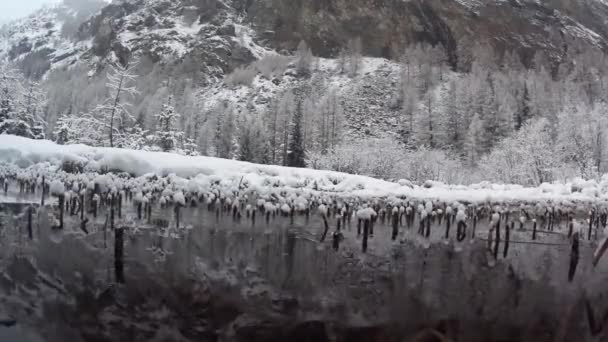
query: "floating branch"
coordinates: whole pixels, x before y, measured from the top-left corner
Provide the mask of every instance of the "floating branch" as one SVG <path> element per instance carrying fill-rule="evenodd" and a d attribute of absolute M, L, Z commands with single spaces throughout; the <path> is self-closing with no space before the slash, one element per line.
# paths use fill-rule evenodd
<path fill-rule="evenodd" d="M 593 266 L 596 267 L 599 262 L 600 258 L 601 259 L 608 249 L 608 237 L 607 237 L 605 238 L 604 238 L 595 251 L 593 255 Z"/>

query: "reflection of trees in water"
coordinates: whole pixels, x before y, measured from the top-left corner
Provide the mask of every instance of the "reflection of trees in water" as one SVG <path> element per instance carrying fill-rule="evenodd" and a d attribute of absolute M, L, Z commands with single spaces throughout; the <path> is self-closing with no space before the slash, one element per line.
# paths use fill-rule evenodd
<path fill-rule="evenodd" d="M 414 239 L 384 247 L 391 234 L 390 226 L 376 225 L 369 255 L 362 255 L 355 231 L 346 231 L 347 237 L 337 253 L 331 247 L 330 242 L 320 245 L 316 236 L 324 227 L 319 218 L 311 218 L 307 225 L 302 218 L 296 218 L 291 226 L 289 218 L 271 218 L 270 225 L 251 226 L 250 221 L 235 222 L 224 214 L 216 224 L 215 212 L 202 211 L 190 217 L 184 215 L 183 225 L 192 225 L 192 229 L 160 235 L 155 228 L 125 232 L 125 287 L 130 293 L 149 284 L 155 289 L 148 296 L 164 298 L 168 291 L 179 291 L 184 298 L 167 300 L 171 310 L 177 311 L 188 299 L 190 289 L 183 286 L 191 282 L 219 293 L 227 293 L 240 306 L 253 305 L 257 312 L 268 313 L 274 310 L 270 304 L 278 295 L 284 306 L 288 302 L 300 318 L 312 315 L 345 324 L 372 325 L 394 323 L 404 332 L 411 333 L 423 328 L 440 326 L 462 340 L 505 338 L 516 340 L 551 340 L 566 323 L 565 341 L 589 334 L 588 316 L 593 318 L 593 332 L 601 333 L 604 311 L 603 288 L 606 278 L 605 266 L 594 269 L 586 263 L 591 253 L 587 245 L 581 246 L 581 264 L 571 285 L 567 283 L 569 247 L 542 246 L 531 250 L 515 245 L 508 258 L 491 267 L 484 242 L 458 244 L 463 251 L 456 251 L 451 243 L 420 244 Z M 19 239 L 18 231 L 3 227 L 4 246 L 21 242 L 23 254 L 35 262 L 29 265 L 10 259 L 7 251 L 2 254 L 11 287 L 1 287 L 2 293 L 27 296 L 13 291 L 15 283 L 34 288 L 65 292 L 56 300 L 71 302 L 78 293 L 103 293 L 112 281 L 105 276 L 112 267 L 112 238 L 107 249 L 103 248 L 100 224 L 92 222 L 89 236 L 65 234 L 60 241 L 48 240 L 48 222 L 38 229 L 33 244 Z M 157 266 L 153 246 L 165 251 L 164 260 Z M 3 214 L 2 222 L 10 221 L 13 227 L 18 227 L 21 221 Z M 68 218 L 66 231 L 79 231 L 76 222 Z M 566 307 L 573 312 L 563 323 Z M 150 299 L 140 295 L 136 301 L 145 302 Z M 74 311 L 94 309 L 78 306 Z M 201 289 L 192 291 L 201 297 Z"/>

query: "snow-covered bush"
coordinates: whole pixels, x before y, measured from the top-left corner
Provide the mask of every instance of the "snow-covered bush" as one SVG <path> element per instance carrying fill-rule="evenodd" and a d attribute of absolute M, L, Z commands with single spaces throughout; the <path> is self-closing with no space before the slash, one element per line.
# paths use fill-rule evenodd
<path fill-rule="evenodd" d="M 256 69 L 267 79 L 272 79 L 275 77 L 282 77 L 288 66 L 292 58 L 276 54 L 267 54 L 254 64 Z"/>
<path fill-rule="evenodd" d="M 427 180 L 438 181 L 450 184 L 468 182 L 466 172 L 460 160 L 450 157 L 445 151 L 439 150 L 434 150 L 423 147 L 415 151 L 408 152 L 404 161 L 400 166 L 399 170 L 403 177 L 419 184 Z"/>
<path fill-rule="evenodd" d="M 483 157 L 479 165 L 480 179 L 514 184 L 533 185 L 537 186 L 545 182 L 553 182 L 555 170 L 558 166 L 558 162 L 549 123 L 546 119 L 541 119 L 522 126 L 521 130 L 511 137 L 507 138 L 497 145 L 489 155 Z"/>
<path fill-rule="evenodd" d="M 419 184 L 429 180 L 451 183 L 464 182 L 466 173 L 459 160 L 449 157 L 444 151 L 427 149 L 423 147 L 414 151 L 409 151 L 390 138 L 356 143 L 344 143 L 325 154 L 319 153 L 309 153 L 308 166 L 317 169 L 323 169 L 369 176 L 386 179 L 406 179 Z"/>
<path fill-rule="evenodd" d="M 249 87 L 251 86 L 257 74 L 256 68 L 251 67 L 247 67 L 243 68 L 238 68 L 224 78 L 224 83 L 230 87 L 233 87 L 241 85 Z"/>

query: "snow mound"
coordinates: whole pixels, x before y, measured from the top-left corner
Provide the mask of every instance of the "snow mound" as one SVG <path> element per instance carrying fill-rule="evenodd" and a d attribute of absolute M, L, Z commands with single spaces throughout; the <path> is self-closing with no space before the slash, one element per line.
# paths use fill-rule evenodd
<path fill-rule="evenodd" d="M 19 169 L 34 168 L 34 179 L 44 173 L 52 180 L 53 174 L 47 171 L 51 167 L 75 170 L 82 173 L 91 164 L 95 165 L 98 173 L 128 173 L 144 186 L 149 178 L 155 176 L 170 177 L 173 184 L 180 185 L 176 190 L 189 191 L 206 189 L 211 184 L 221 184 L 236 191 L 243 186 L 259 193 L 267 193 L 272 190 L 305 190 L 304 193 L 327 194 L 344 197 L 355 197 L 364 201 L 378 198 L 411 199 L 424 201 L 437 200 L 446 202 L 475 203 L 546 202 L 571 202 L 594 203 L 607 201 L 608 177 L 604 177 L 600 182 L 585 182 L 579 179 L 569 183 L 544 184 L 536 189 L 512 185 L 489 184 L 468 186 L 433 183 L 432 187 L 417 186 L 403 180 L 395 183 L 367 177 L 336 172 L 265 165 L 208 157 L 191 157 L 168 153 L 139 151 L 114 148 L 98 148 L 81 145 L 62 146 L 46 140 L 35 140 L 7 135 L 0 135 L 0 177 L 3 164 Z M 105 187 L 105 176 L 95 175 L 95 183 Z M 427 208 L 433 210 L 433 203 L 427 202 Z M 85 185 L 94 179 L 84 180 Z M 298 202 L 307 202 L 303 197 Z"/>

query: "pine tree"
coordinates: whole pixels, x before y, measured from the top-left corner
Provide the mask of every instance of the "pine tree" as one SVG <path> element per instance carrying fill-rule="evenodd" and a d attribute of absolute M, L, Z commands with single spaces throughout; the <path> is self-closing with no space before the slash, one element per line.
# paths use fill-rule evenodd
<path fill-rule="evenodd" d="M 67 115 L 62 115 L 55 124 L 55 128 L 53 134 L 55 138 L 55 142 L 60 145 L 64 145 L 69 144 L 72 140 L 74 135 L 74 131 L 70 125 L 72 119 Z"/>
<path fill-rule="evenodd" d="M 233 107 L 225 104 L 218 114 L 216 120 L 216 124 L 214 136 L 214 141 L 216 157 L 230 159 L 233 157 L 233 140 L 235 136 L 235 126 L 234 111 Z"/>
<path fill-rule="evenodd" d="M 200 152 L 198 150 L 198 146 L 196 142 L 193 138 L 187 138 L 184 140 L 183 147 L 183 154 L 187 156 L 200 156 Z"/>
<path fill-rule="evenodd" d="M 239 143 L 239 147 L 237 155 L 238 160 L 243 161 L 253 162 L 255 158 L 254 153 L 254 149 L 252 135 L 252 129 L 250 125 L 252 122 L 246 117 L 243 122 L 243 123 L 239 129 L 239 137 L 238 139 Z"/>
<path fill-rule="evenodd" d="M 296 110 L 293 117 L 291 137 L 289 145 L 289 149 L 288 160 L 287 166 L 294 167 L 298 167 L 302 168 L 306 167 L 306 153 L 304 149 L 304 143 L 302 137 L 302 123 L 303 117 L 302 103 L 300 102 L 297 106 Z"/>
<path fill-rule="evenodd" d="M 157 124 L 156 143 L 163 151 L 167 152 L 175 150 L 177 148 L 183 137 L 183 132 L 179 131 L 176 127 L 177 120 L 180 118 L 180 114 L 176 113 L 174 108 L 171 104 L 172 100 L 172 96 L 170 96 L 167 103 L 163 104 L 161 112 L 155 116 L 157 120 Z"/>
<path fill-rule="evenodd" d="M 45 135 L 45 123 L 40 117 L 41 108 L 44 104 L 44 98 L 36 83 L 30 82 L 26 88 L 22 76 L 12 69 L 4 66 L 0 71 L 0 133 L 16 135 L 34 139 L 44 139 Z"/>
<path fill-rule="evenodd" d="M 531 119 L 530 96 L 527 84 L 526 85 L 524 81 L 524 88 L 522 98 L 521 111 L 516 115 L 515 129 L 520 130 L 527 121 Z"/>

